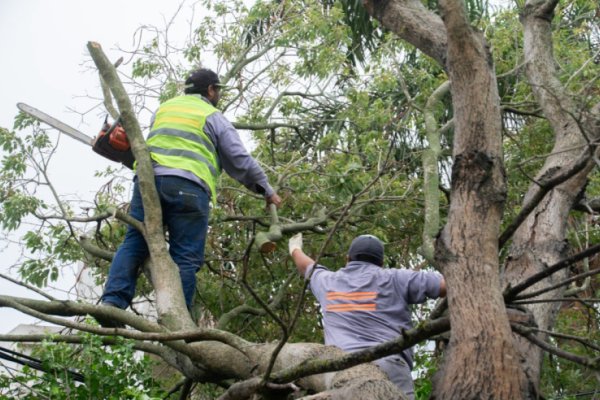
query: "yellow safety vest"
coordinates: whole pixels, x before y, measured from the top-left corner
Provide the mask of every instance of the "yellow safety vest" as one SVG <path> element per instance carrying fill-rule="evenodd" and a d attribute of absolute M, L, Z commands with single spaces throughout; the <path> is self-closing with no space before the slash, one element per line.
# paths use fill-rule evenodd
<path fill-rule="evenodd" d="M 163 166 L 189 171 L 209 185 L 213 201 L 216 201 L 216 182 L 221 171 L 216 150 L 210 139 L 204 131 L 206 118 L 218 110 L 214 107 L 198 97 L 189 95 L 184 95 L 173 98 L 162 104 L 157 111 L 154 123 L 147 140 L 148 149 L 153 160 Z"/>

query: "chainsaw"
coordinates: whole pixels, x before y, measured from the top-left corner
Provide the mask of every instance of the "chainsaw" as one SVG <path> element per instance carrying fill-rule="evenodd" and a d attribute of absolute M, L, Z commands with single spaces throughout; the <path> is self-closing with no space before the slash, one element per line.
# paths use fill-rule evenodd
<path fill-rule="evenodd" d="M 106 118 L 99 133 L 94 139 L 78 130 L 39 110 L 24 103 L 17 103 L 17 107 L 23 112 L 54 128 L 72 138 L 91 147 L 93 151 L 108 159 L 121 163 L 131 170 L 135 160 L 128 141 L 125 131 L 120 122 L 120 117 L 110 126 Z"/>

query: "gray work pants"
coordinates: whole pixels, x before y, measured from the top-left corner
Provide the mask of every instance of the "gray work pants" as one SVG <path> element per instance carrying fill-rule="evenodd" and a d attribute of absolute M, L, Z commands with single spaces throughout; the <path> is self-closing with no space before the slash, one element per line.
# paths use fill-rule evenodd
<path fill-rule="evenodd" d="M 375 361 L 375 364 L 379 366 L 388 376 L 390 380 L 404 392 L 408 399 L 414 400 L 414 386 L 410 369 L 405 360 L 399 355 L 393 355 Z"/>

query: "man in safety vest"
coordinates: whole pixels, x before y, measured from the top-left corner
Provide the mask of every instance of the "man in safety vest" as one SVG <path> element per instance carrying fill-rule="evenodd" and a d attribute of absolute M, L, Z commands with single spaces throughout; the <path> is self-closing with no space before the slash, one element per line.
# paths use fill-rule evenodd
<path fill-rule="evenodd" d="M 299 273 L 306 279 L 310 279 L 310 289 L 320 304 L 323 320 L 325 344 L 334 345 L 347 352 L 353 352 L 377 345 L 400 336 L 402 331 L 412 328 L 410 304 L 424 303 L 428 298 L 444 297 L 446 293 L 445 279 L 438 273 L 432 272 L 382 268 L 384 259 L 384 245 L 378 238 L 372 235 L 360 235 L 353 240 L 347 254 L 347 264 L 340 270 L 333 272 L 318 264 L 302 251 L 302 234 L 297 234 L 289 240 L 289 251 Z M 388 376 L 410 399 L 414 399 L 414 390 L 411 372 L 413 358 L 411 348 L 400 353 L 374 361 Z"/>
<path fill-rule="evenodd" d="M 185 82 L 185 94 L 169 100 L 162 104 L 155 114 L 147 142 L 154 169 L 156 187 L 160 198 L 164 224 L 169 234 L 169 253 L 179 268 L 186 305 L 191 307 L 196 285 L 196 273 L 203 264 L 210 202 L 216 202 L 216 182 L 222 169 L 253 192 L 264 196 L 266 203 L 280 206 L 281 199 L 269 184 L 264 171 L 246 150 L 235 128 L 216 107 L 220 98 L 221 85 L 217 74 L 209 69 L 200 69 L 193 72 Z M 102 298 L 102 304 L 124 309 L 129 306 L 134 296 L 139 267 L 149 254 L 145 240 L 140 232 L 129 225 L 124 241 L 117 251 L 112 262 Z M 135 178 L 129 215 L 141 221 L 145 218 L 138 184 Z M 108 327 L 123 326 L 112 319 L 97 318 L 101 325 Z"/>

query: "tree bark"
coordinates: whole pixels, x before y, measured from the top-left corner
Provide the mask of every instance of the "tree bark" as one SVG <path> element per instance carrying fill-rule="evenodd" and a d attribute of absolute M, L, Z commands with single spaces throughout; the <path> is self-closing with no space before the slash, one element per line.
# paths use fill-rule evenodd
<path fill-rule="evenodd" d="M 483 37 L 469 26 L 463 2 L 456 0 L 441 0 L 441 4 L 448 42 L 447 70 L 451 83 L 455 126 L 451 202 L 448 220 L 436 244 L 436 259 L 448 283 L 448 302 L 452 328 L 450 342 L 434 387 L 434 399 L 514 399 L 527 398 L 527 382 L 518 362 L 508 318 L 506 314 L 499 281 L 498 236 L 506 193 L 506 187 L 502 153 L 500 104 L 492 59 Z"/>
<path fill-rule="evenodd" d="M 442 66 L 446 66 L 446 52 L 447 48 L 445 27 L 440 17 L 426 8 L 420 0 L 363 0 L 363 3 L 368 13 L 385 27 L 395 33 L 400 37 L 410 43 L 435 60 Z"/>
<path fill-rule="evenodd" d="M 526 3 L 521 19 L 524 29 L 525 72 L 532 90 L 555 134 L 553 151 L 535 178 L 537 182 L 566 170 L 578 160 L 588 143 L 598 137 L 597 122 L 593 123 L 595 117 L 585 118 L 586 113 L 579 110 L 558 78 L 553 50 L 551 25 L 556 1 L 541 0 L 531 0 Z M 551 190 L 515 231 L 504 271 L 504 280 L 512 286 L 569 255 L 570 249 L 566 240 L 568 215 L 585 186 L 589 172 L 594 164 L 589 150 L 589 163 L 579 172 L 566 181 Z M 539 387 L 543 352 L 541 348 L 518 336 L 517 341 L 524 369 L 535 388 Z M 561 304 L 556 301 L 525 306 L 532 312 L 538 327 L 545 330 L 552 329 Z M 528 292 L 548 287 L 566 278 L 568 274 L 568 268 L 559 272 L 531 287 Z M 550 299 L 562 297 L 564 287 L 543 294 L 535 299 Z M 524 199 L 525 205 L 540 189 L 537 183 L 533 181 Z"/>

